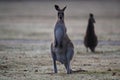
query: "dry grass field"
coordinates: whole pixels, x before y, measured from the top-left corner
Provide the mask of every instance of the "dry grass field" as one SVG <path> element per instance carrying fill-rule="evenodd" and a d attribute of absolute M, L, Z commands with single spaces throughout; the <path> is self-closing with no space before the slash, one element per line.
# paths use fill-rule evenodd
<path fill-rule="evenodd" d="M 90 1 L 48 1 L 28 2 L 22 1 L 24 2 L 0 2 L 0 80 L 120 80 L 120 1 L 118 0 L 113 0 L 107 1 L 109 0 L 103 1 L 105 0 L 99 1 L 92 0 Z M 54 4 L 57 4 L 61 6 L 59 7 L 63 7 L 67 4 L 67 8 L 65 12 L 65 21 L 67 29 L 67 32 L 70 38 L 73 42 L 75 47 L 75 53 L 72 61 L 71 62 L 71 66 L 74 72 L 72 74 L 68 75 L 65 70 L 64 66 L 58 62 L 57 61 L 58 67 L 58 73 L 56 74 L 53 73 L 53 65 L 51 56 L 50 51 L 50 45 L 53 40 L 53 31 L 55 23 L 57 19 L 57 13 L 55 9 L 54 8 Z M 85 33 L 87 25 L 89 14 L 89 13 L 93 13 L 95 17 L 96 22 L 95 27 L 95 31 L 98 37 L 99 42 L 97 47 L 96 48 L 96 53 L 88 52 L 86 52 L 86 50 L 83 44 L 83 40 Z"/>

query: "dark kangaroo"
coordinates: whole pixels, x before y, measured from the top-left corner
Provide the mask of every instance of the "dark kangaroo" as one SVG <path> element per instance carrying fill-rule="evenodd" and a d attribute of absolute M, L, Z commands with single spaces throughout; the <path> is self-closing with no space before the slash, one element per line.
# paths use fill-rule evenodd
<path fill-rule="evenodd" d="M 88 24 L 85 37 L 84 38 L 84 44 L 87 49 L 87 53 L 88 52 L 88 48 L 93 52 L 95 52 L 95 47 L 97 46 L 98 42 L 97 37 L 95 33 L 94 26 L 95 21 L 94 16 L 91 12 L 89 16 Z"/>
<path fill-rule="evenodd" d="M 66 32 L 67 31 L 65 27 L 64 20 L 64 10 L 67 8 L 65 7 L 62 9 L 60 9 L 58 5 L 55 5 L 55 8 L 58 12 L 58 20 L 56 24 L 54 32 L 55 32 L 54 35 L 56 40 L 52 43 L 51 44 L 51 51 L 54 67 L 54 72 L 57 73 L 58 72 L 57 69 L 56 61 L 58 61 L 62 63 L 62 65 L 63 63 L 67 71 L 67 74 L 69 74 L 73 71 L 72 70 L 70 67 L 70 61 L 71 61 L 74 54 L 74 48 L 73 44 L 69 38 Z M 61 46 L 57 46 L 58 44 L 62 44 L 62 49 Z M 57 40 L 57 44 L 56 46 L 56 42 Z M 59 29 L 58 30 L 58 31 L 55 30 Z"/>

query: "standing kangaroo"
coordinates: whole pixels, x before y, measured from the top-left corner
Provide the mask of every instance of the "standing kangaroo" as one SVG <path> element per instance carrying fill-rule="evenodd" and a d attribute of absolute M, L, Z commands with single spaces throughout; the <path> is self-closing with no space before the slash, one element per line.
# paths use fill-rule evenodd
<path fill-rule="evenodd" d="M 94 25 L 95 21 L 94 17 L 92 13 L 90 13 L 89 17 L 88 24 L 85 37 L 84 38 L 84 44 L 87 49 L 87 53 L 88 52 L 88 48 L 93 52 L 95 52 L 95 47 L 97 46 L 98 42 L 97 37 L 94 30 Z"/>
<path fill-rule="evenodd" d="M 62 49 L 63 45 L 62 42 L 64 37 L 66 33 L 66 29 L 64 21 L 64 10 L 67 8 L 65 7 L 62 9 L 60 9 L 58 5 L 55 5 L 55 8 L 58 12 L 58 18 L 57 22 L 55 26 L 54 32 L 55 40 L 55 47 L 61 47 Z"/>
<path fill-rule="evenodd" d="M 70 74 L 72 71 L 70 67 L 70 61 L 71 61 L 74 54 L 74 48 L 73 44 L 69 38 L 66 32 L 67 31 L 64 23 L 64 10 L 67 8 L 65 7 L 62 9 L 60 9 L 58 5 L 55 5 L 55 8 L 58 12 L 58 20 L 55 26 L 54 33 L 55 40 L 52 44 L 51 42 L 51 51 L 54 67 L 54 72 L 57 73 L 58 72 L 57 69 L 56 61 L 58 61 L 62 63 L 62 65 L 63 63 L 67 71 L 67 74 Z"/>

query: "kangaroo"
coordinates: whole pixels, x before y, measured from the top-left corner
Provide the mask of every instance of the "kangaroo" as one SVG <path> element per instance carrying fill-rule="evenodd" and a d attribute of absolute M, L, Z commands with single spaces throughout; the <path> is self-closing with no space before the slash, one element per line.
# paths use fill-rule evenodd
<path fill-rule="evenodd" d="M 62 40 L 61 38 L 62 44 L 62 49 L 61 46 L 57 46 L 56 48 L 55 44 L 56 46 L 56 41 L 52 42 L 51 45 L 51 53 L 53 61 L 54 67 L 54 72 L 57 73 L 58 72 L 57 69 L 56 61 L 58 61 L 62 63 L 62 65 L 63 63 L 67 71 L 67 75 L 68 74 L 72 73 L 72 70 L 70 66 L 70 61 L 72 60 L 74 53 L 74 46 L 70 39 L 69 38 L 66 32 L 66 30 L 65 31 L 61 31 L 63 32 L 62 35 Z M 61 28 L 63 24 L 63 27 L 66 27 L 64 25 L 64 15 L 63 17 L 64 13 L 63 12 L 66 7 L 65 6 L 62 10 L 62 17 L 61 15 L 62 23 L 61 21 L 59 22 L 58 20 L 57 24 L 61 24 L 60 26 Z M 61 12 L 61 10 L 58 5 L 55 5 L 55 10 L 57 7 L 57 10 L 60 10 Z M 58 35 L 56 35 L 55 38 L 60 36 Z M 59 11 L 58 13 L 60 14 Z M 65 28 L 63 28 L 65 29 L 67 28 Z"/>
<path fill-rule="evenodd" d="M 95 47 L 97 46 L 98 42 L 97 37 L 95 33 L 94 26 L 95 21 L 94 16 L 91 12 L 89 15 L 89 17 L 88 24 L 85 37 L 84 38 L 84 44 L 87 49 L 87 53 L 88 52 L 88 48 L 93 52 L 95 52 Z"/>
<path fill-rule="evenodd" d="M 63 45 L 62 42 L 64 37 L 66 33 L 66 29 L 64 21 L 64 12 L 66 8 L 65 6 L 63 9 L 60 9 L 58 5 L 55 5 L 55 8 L 58 12 L 58 19 L 55 26 L 54 30 L 55 42 L 55 47 L 61 47 L 61 49 Z"/>

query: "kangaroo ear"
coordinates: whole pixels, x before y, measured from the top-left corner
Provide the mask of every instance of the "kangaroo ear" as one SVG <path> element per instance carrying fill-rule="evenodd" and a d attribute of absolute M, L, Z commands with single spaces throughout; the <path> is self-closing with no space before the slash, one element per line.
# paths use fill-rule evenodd
<path fill-rule="evenodd" d="M 66 5 L 62 10 L 63 10 L 64 12 L 67 7 Z"/>
<path fill-rule="evenodd" d="M 58 5 L 55 5 L 55 9 L 58 11 L 60 11 L 60 9 Z"/>

